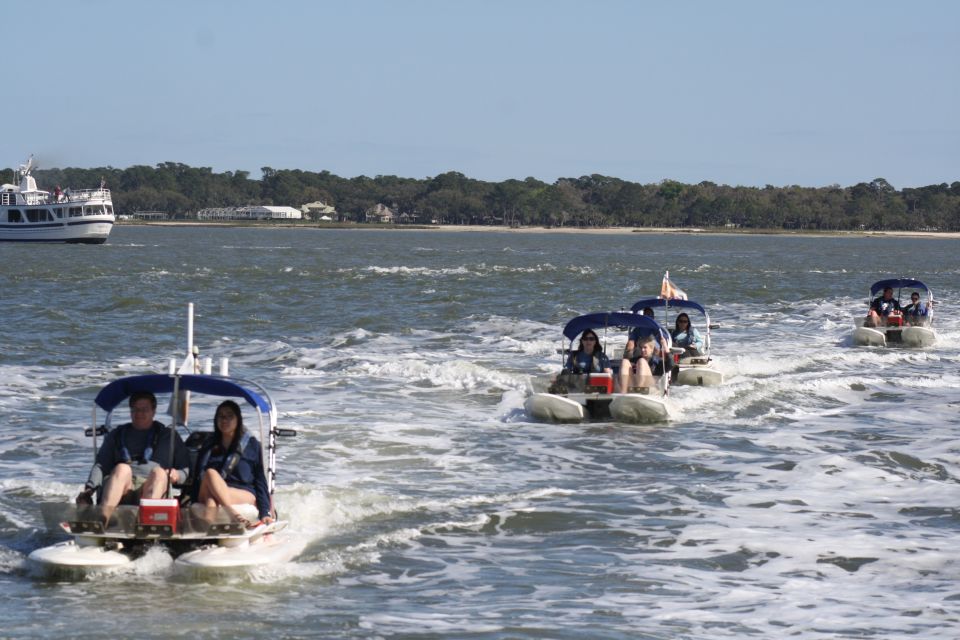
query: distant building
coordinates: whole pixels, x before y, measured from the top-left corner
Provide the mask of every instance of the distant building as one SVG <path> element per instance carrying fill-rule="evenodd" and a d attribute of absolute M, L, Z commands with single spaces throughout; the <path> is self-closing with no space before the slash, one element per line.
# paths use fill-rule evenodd
<path fill-rule="evenodd" d="M 394 212 L 388 207 L 380 203 L 372 207 L 365 212 L 365 222 L 384 223 L 390 223 L 394 222 L 395 216 Z"/>
<path fill-rule="evenodd" d="M 332 220 L 337 214 L 334 207 L 321 201 L 315 201 L 301 206 L 300 209 L 304 217 L 320 220 Z"/>
<path fill-rule="evenodd" d="M 267 206 L 259 205 L 257 206 L 211 208 L 203 209 L 197 212 L 197 220 L 300 220 L 303 216 L 302 212 L 295 208 L 287 206 Z"/>
<path fill-rule="evenodd" d="M 160 211 L 135 211 L 128 217 L 137 220 L 167 220 L 169 216 L 166 212 Z"/>

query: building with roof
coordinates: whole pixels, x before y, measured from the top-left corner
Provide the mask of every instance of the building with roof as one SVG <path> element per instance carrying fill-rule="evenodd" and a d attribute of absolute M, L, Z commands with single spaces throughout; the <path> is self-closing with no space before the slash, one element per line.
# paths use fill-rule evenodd
<path fill-rule="evenodd" d="M 287 206 L 274 206 L 258 205 L 256 206 L 209 208 L 203 209 L 197 212 L 197 220 L 301 220 L 303 216 L 302 212 L 295 208 Z"/>

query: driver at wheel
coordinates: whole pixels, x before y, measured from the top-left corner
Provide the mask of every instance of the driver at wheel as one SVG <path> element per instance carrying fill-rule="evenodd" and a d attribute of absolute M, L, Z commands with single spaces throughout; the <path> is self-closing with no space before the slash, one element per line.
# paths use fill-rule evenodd
<path fill-rule="evenodd" d="M 173 432 L 173 468 L 169 468 L 171 436 L 170 428 L 154 420 L 157 402 L 153 393 L 146 391 L 132 393 L 129 399 L 131 421 L 112 430 L 105 437 L 83 490 L 76 498 L 77 504 L 92 504 L 94 494 L 102 487 L 99 500 L 102 510 L 104 522 L 108 523 L 111 515 L 119 504 L 137 504 L 141 498 L 161 498 L 170 483 L 183 483 L 189 474 L 190 460 L 189 453 L 178 433 Z"/>

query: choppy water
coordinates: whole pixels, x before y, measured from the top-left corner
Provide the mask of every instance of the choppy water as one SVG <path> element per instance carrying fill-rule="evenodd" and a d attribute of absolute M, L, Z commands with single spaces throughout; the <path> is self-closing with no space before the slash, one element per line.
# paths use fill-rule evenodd
<path fill-rule="evenodd" d="M 141 637 L 516 638 L 839 638 L 950 637 L 960 635 L 958 403 L 960 244 L 954 240 L 653 235 L 599 236 L 529 234 L 117 227 L 106 246 L 0 246 L 3 313 L 0 333 L 0 599 L 5 613 L 1 637 Z M 82 436 L 97 387 L 119 375 L 164 370 L 168 359 L 182 354 L 186 302 L 196 302 L 196 340 L 204 356 L 230 356 L 233 373 L 265 382 L 282 409 L 281 425 L 300 430 L 298 440 L 282 442 L 278 505 L 309 545 L 299 561 L 246 577 L 200 581 L 171 574 L 171 559 L 159 551 L 140 560 L 132 572 L 71 582 L 42 579 L 29 571 L 27 553 L 58 538 L 44 530 L 39 505 L 75 496 L 90 465 L 89 441 Z M 559 329 L 572 314 L 621 307 L 657 291 L 664 269 L 724 327 L 714 332 L 714 354 L 730 381 L 721 388 L 674 388 L 678 419 L 669 425 L 545 425 L 528 422 L 521 407 L 533 379 L 556 370 Z M 870 282 L 886 275 L 918 275 L 936 292 L 940 346 L 924 351 L 855 349 L 849 343 L 852 314 L 863 309 Z"/>

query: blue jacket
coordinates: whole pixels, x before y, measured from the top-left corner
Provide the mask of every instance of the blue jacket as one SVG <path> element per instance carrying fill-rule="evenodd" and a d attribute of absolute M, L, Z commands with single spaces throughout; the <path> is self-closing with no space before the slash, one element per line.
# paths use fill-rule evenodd
<path fill-rule="evenodd" d="M 262 450 L 258 440 L 251 436 L 234 467 L 228 471 L 225 479 L 227 486 L 248 491 L 255 496 L 258 515 L 261 519 L 271 515 L 271 501 L 262 460 Z M 222 472 L 229 456 L 220 446 L 219 436 L 215 435 L 201 449 L 197 458 L 197 467 L 194 477 L 197 481 L 192 484 L 191 496 L 195 501 L 198 497 L 204 470 L 214 468 Z"/>
<path fill-rule="evenodd" d="M 601 352 L 594 352 L 592 356 L 580 351 L 575 351 L 570 354 L 567 364 L 567 368 L 574 373 L 599 373 L 610 367 L 609 358 Z"/>
<path fill-rule="evenodd" d="M 704 343 L 700 334 L 696 329 L 691 327 L 689 331 L 674 331 L 672 334 L 673 345 L 680 348 L 693 347 L 702 351 L 704 347 Z"/>
<path fill-rule="evenodd" d="M 921 301 L 915 304 L 911 303 L 904 307 L 903 312 L 905 316 L 920 317 L 926 317 L 928 314 L 928 309 Z"/>

